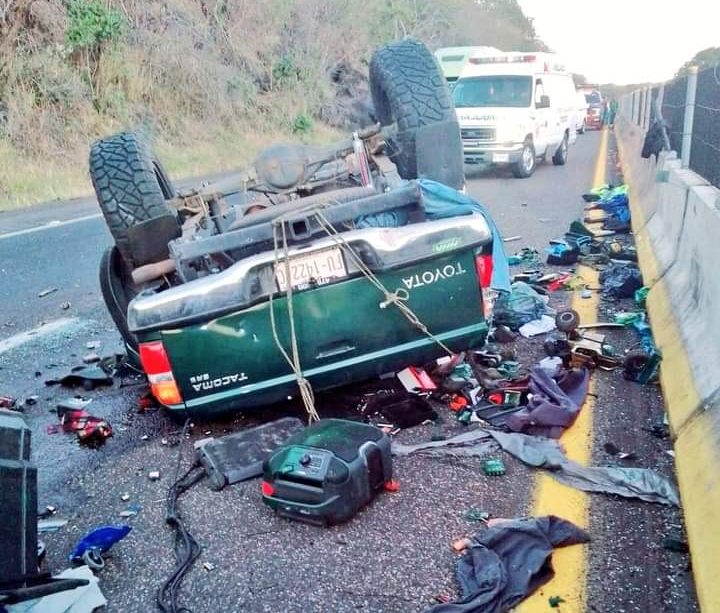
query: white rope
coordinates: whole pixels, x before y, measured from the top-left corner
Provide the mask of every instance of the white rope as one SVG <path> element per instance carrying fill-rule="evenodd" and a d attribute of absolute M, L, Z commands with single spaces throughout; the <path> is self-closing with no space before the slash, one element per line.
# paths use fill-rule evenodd
<path fill-rule="evenodd" d="M 279 225 L 282 232 L 282 252 L 286 286 L 285 290 L 290 331 L 292 357 L 283 345 L 279 337 L 274 311 L 273 292 L 270 292 L 269 304 L 272 333 L 276 345 L 294 372 L 305 408 L 310 422 L 316 421 L 320 419 L 316 409 L 313 390 L 309 381 L 304 377 L 300 361 L 295 326 L 292 283 L 285 220 L 284 215 L 273 220 L 274 259 L 275 271 L 280 264 L 279 257 L 280 248 L 277 231 Z M 367 279 L 383 294 L 384 298 L 378 305 L 381 310 L 393 304 L 408 321 L 442 348 L 450 357 L 454 353 L 437 337 L 431 333 L 427 327 L 407 304 L 409 293 L 405 288 L 399 288 L 392 292 L 388 290 L 376 275 L 366 265 L 350 246 L 341 234 L 327 219 L 320 210 L 316 208 L 313 212 L 321 227 L 326 233 L 344 252 Z"/>
<path fill-rule="evenodd" d="M 345 240 L 326 218 L 321 211 L 317 210 L 313 212 L 321 227 L 346 254 L 351 258 L 353 262 L 362 273 L 384 296 L 385 300 L 379 303 L 379 307 L 383 309 L 393 303 L 407 320 L 432 340 L 450 355 L 454 354 L 442 341 L 430 332 L 426 325 L 422 322 L 408 305 L 409 293 L 403 288 L 399 288 L 393 292 L 389 291 L 380 280 L 365 264 Z"/>
<path fill-rule="evenodd" d="M 281 220 L 280 224 L 282 231 L 282 243 L 286 284 L 286 298 L 290 332 L 292 358 L 288 353 L 279 338 L 274 312 L 273 292 L 270 293 L 270 311 L 271 325 L 274 341 L 293 371 L 295 375 L 308 418 L 309 424 L 320 419 L 315 406 L 314 392 L 309 381 L 304 377 L 300 361 L 295 326 L 292 286 L 290 272 L 290 265 L 285 224 Z M 274 254 L 276 270 L 279 263 L 278 255 L 279 249 L 277 231 L 277 219 L 273 225 Z"/>

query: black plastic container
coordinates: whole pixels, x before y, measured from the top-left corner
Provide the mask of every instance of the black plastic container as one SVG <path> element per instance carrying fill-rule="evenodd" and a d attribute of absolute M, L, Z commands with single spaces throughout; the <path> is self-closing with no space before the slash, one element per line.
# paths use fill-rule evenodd
<path fill-rule="evenodd" d="M 372 500 L 392 477 L 392 464 L 389 438 L 373 425 L 338 419 L 324 419 L 295 434 L 263 464 L 263 501 L 281 516 L 317 525 L 332 525 L 348 520 Z"/>

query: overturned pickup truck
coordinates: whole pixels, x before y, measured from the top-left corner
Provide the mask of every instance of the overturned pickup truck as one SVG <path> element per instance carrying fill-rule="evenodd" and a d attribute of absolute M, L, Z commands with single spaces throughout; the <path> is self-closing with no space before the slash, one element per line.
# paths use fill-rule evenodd
<path fill-rule="evenodd" d="M 94 143 L 90 156 L 90 170 L 97 197 L 116 244 L 102 258 L 100 276 L 103 297 L 131 356 L 140 361 L 156 398 L 169 409 L 198 413 L 243 409 L 297 394 L 299 381 L 319 390 L 369 378 L 485 342 L 492 280 L 505 263 L 495 228 L 479 206 L 460 192 L 464 183 L 460 135 L 449 91 L 432 55 L 419 41 L 405 40 L 378 49 L 371 60 L 370 77 L 376 124 L 331 147 L 275 145 L 261 153 L 250 170 L 201 188 L 177 192 L 143 138 L 129 131 Z"/>

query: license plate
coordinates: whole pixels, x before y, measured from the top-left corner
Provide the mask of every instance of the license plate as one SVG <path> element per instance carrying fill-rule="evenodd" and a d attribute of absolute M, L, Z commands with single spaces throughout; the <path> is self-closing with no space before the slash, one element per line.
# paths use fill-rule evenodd
<path fill-rule="evenodd" d="M 494 153 L 492 157 L 492 161 L 495 163 L 502 163 L 509 162 L 509 154 L 505 153 Z"/>
<path fill-rule="evenodd" d="M 312 286 L 318 286 L 327 284 L 333 281 L 347 277 L 347 272 L 340 248 L 332 248 L 294 256 L 289 258 L 290 286 L 300 289 Z M 286 291 L 288 287 L 287 268 L 285 262 L 282 261 L 275 265 L 275 275 L 280 291 Z"/>

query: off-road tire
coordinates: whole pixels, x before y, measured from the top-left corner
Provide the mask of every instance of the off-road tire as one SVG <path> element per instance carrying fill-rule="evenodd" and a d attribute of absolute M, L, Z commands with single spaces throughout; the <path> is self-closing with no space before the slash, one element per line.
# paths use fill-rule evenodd
<path fill-rule="evenodd" d="M 109 313 L 119 332 L 126 347 L 128 357 L 136 366 L 140 365 L 139 357 L 138 342 L 135 336 L 130 332 L 127 321 L 127 311 L 129 303 L 136 293 L 132 289 L 132 284 L 126 264 L 117 247 L 111 247 L 104 252 L 101 259 L 99 271 L 99 278 L 101 293 Z"/>
<path fill-rule="evenodd" d="M 553 164 L 557 166 L 562 166 L 566 164 L 568 158 L 569 142 L 568 136 L 569 135 L 565 134 L 560 144 L 554 154 L 552 158 Z"/>
<path fill-rule="evenodd" d="M 396 166 L 400 176 L 408 180 L 417 178 L 418 169 L 415 141 L 415 131 L 421 126 L 456 119 L 455 110 L 447 83 L 433 55 L 423 43 L 409 38 L 382 46 L 376 50 L 372 57 L 369 71 L 370 87 L 376 120 L 383 125 L 397 124 L 398 134 L 386 143 L 387 153 Z"/>
<path fill-rule="evenodd" d="M 175 196 L 175 190 L 165 172 L 144 138 L 135 132 L 124 132 L 95 142 L 91 149 L 89 159 L 90 174 L 97 198 L 108 227 L 123 258 L 131 267 L 135 264 L 131 242 L 128 237 L 128 230 L 137 223 L 174 213 L 165 201 Z"/>

